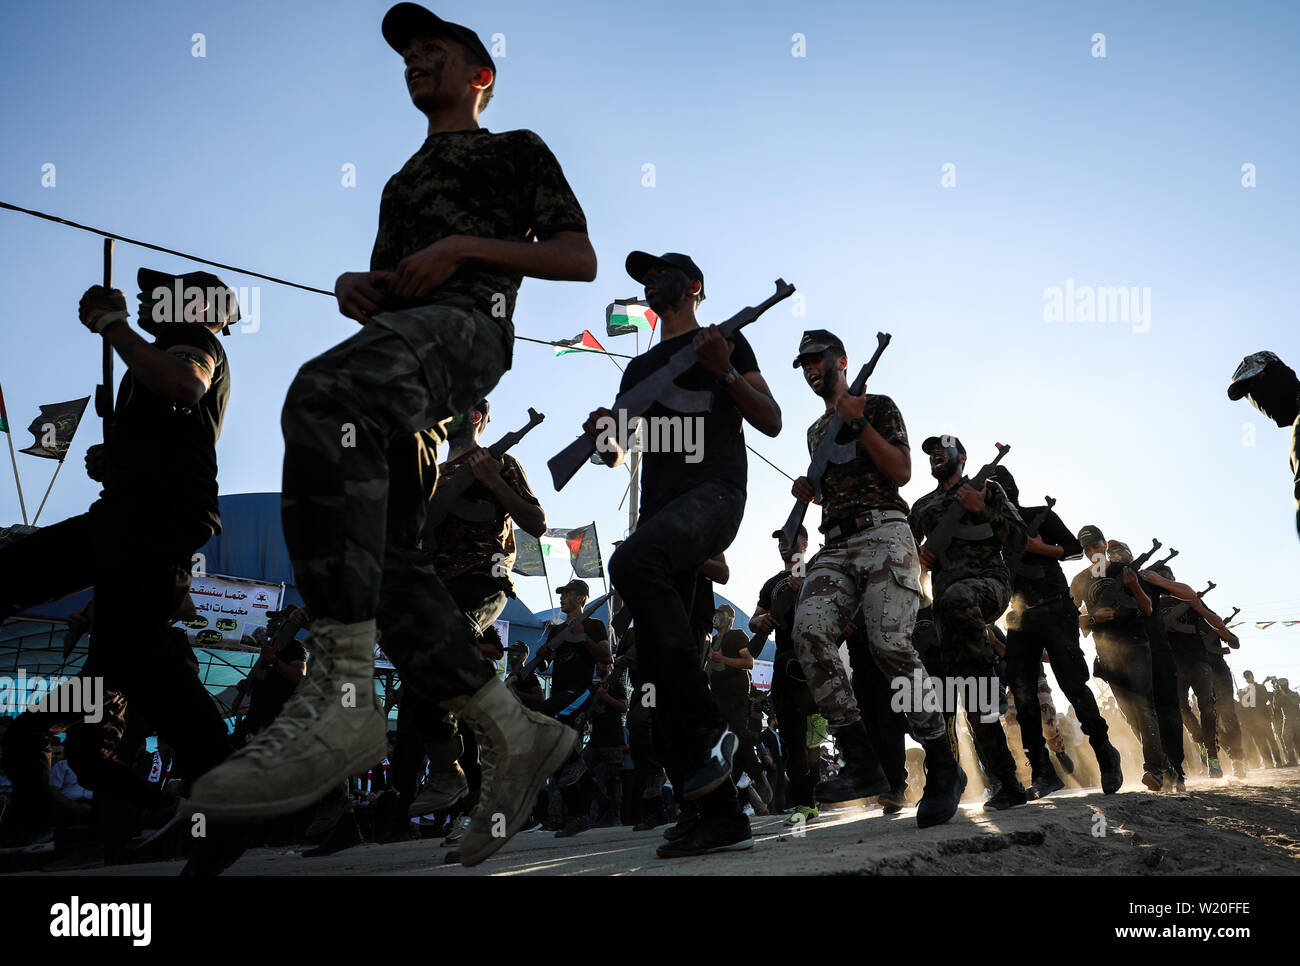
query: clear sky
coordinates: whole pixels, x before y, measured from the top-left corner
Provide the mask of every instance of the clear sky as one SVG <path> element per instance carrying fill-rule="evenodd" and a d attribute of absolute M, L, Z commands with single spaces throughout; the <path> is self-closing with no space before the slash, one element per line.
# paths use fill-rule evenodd
<path fill-rule="evenodd" d="M 518 334 L 556 340 L 589 328 L 614 352 L 635 352 L 633 336 L 605 339 L 604 305 L 640 293 L 621 268 L 629 249 L 688 251 L 707 275 L 702 322 L 716 322 L 769 294 L 778 275 L 799 287 L 804 315 L 787 302 L 746 331 L 785 415 L 779 439 L 747 433 L 754 447 L 794 476 L 808 463 L 804 432 L 820 405 L 790 365 L 802 329 L 826 326 L 843 336 L 854 369 L 871 353 L 878 329 L 894 335 L 870 388 L 897 400 L 913 438 L 955 431 L 978 465 L 1005 441 L 1026 503 L 1051 493 L 1069 527 L 1095 522 L 1139 551 L 1154 536 L 1181 551 L 1174 572 L 1197 587 L 1217 581 L 1208 603 L 1252 620 L 1300 619 L 1299 554 L 1289 496 L 1286 434 L 1224 391 L 1241 356 L 1265 347 L 1300 365 L 1295 309 L 1300 7 L 1290 3 L 725 3 L 501 2 L 486 6 L 458 0 L 436 11 L 504 44 L 495 99 L 480 120 L 489 130 L 534 129 L 552 146 L 586 211 L 601 270 L 594 284 L 524 282 L 515 319 Z M 424 140 L 424 122 L 406 96 L 400 61 L 378 32 L 388 2 L 6 3 L 0 13 L 0 196 L 6 201 L 331 290 L 338 273 L 367 267 L 382 186 Z M 98 238 L 0 210 L 0 374 L 18 447 L 39 405 L 92 393 L 101 350 L 74 318 L 79 294 L 101 276 Z M 554 527 L 597 522 L 605 549 L 626 528 L 625 473 L 586 466 L 562 494 L 552 491 L 545 463 L 615 391 L 619 374 L 609 360 L 523 343 L 493 398 L 491 437 L 522 424 L 529 404 L 548 418 L 517 450 Z M 223 493 L 279 489 L 282 449 L 278 411 L 297 366 L 354 331 L 327 297 L 263 284 L 258 329 L 227 339 L 234 388 L 219 452 Z M 732 583 L 721 591 L 748 609 L 778 561 L 770 535 L 792 503 L 784 476 L 751 459 L 748 513 L 731 551 Z M 1143 316 L 1127 322 L 1048 322 L 1044 289 L 1136 287 Z M 1300 628 L 1241 629 L 1244 646 L 1232 666 L 1300 678 Z M 101 428 L 87 419 L 40 522 L 83 511 L 97 490 L 81 473 L 82 456 Z M 117 283 L 129 288 L 139 265 L 184 272 L 200 265 L 118 244 Z M 19 455 L 30 510 L 37 504 L 55 464 Z M 0 524 L 21 520 L 9 467 L 0 482 Z M 918 450 L 905 497 L 914 502 L 932 484 Z M 549 605 L 541 578 L 520 578 L 521 597 L 535 609 Z M 343 165 L 356 165 L 356 187 L 343 187 Z M 205 57 L 193 57 L 194 33 L 204 34 Z M 222 271 L 238 287 L 258 280 Z"/>

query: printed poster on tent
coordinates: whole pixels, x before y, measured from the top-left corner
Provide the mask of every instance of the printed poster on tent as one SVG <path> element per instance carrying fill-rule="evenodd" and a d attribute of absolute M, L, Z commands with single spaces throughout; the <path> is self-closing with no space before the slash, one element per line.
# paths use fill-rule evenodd
<path fill-rule="evenodd" d="M 281 583 L 266 583 L 242 578 L 219 575 L 206 575 L 194 578 L 189 592 L 197 613 L 193 619 L 174 624 L 185 630 L 191 645 L 213 649 L 248 650 L 240 644 L 244 634 L 252 635 L 257 628 L 266 629 L 268 611 L 280 610 L 285 586 Z"/>

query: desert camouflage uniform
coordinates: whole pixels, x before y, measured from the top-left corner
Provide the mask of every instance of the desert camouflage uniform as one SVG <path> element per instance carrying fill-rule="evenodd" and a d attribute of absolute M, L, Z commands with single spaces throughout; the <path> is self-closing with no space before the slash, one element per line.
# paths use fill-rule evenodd
<path fill-rule="evenodd" d="M 312 614 L 350 624 L 378 617 L 384 649 L 414 692 L 433 702 L 474 693 L 493 673 L 476 646 L 476 635 L 418 545 L 426 503 L 435 483 L 434 452 L 448 421 L 488 394 L 511 364 L 513 333 L 511 318 L 520 277 L 471 261 L 416 305 L 389 305 L 350 339 L 303 365 L 289 390 L 282 417 L 286 451 L 282 495 L 284 532 L 303 599 Z M 522 242 L 586 228 L 585 218 L 555 159 L 536 135 L 523 130 L 498 135 L 479 130 L 433 134 L 384 188 L 371 270 L 392 270 L 405 258 L 450 235 L 468 235 Z"/>
<path fill-rule="evenodd" d="M 1016 552 L 1026 547 L 1026 526 L 996 480 L 988 480 L 985 508 L 980 518 L 965 512 L 957 525 L 967 528 L 953 539 L 948 550 L 948 565 L 932 571 L 935 629 L 938 635 L 940 672 L 946 677 L 981 678 L 996 674 L 996 656 L 986 628 L 1002 614 L 1010 600 L 1010 579 L 1002 554 L 1003 548 Z M 978 709 L 965 709 L 980 761 L 999 781 L 1015 780 L 1015 767 L 999 720 L 983 721 Z M 920 542 L 933 533 L 955 499 L 959 485 L 945 491 L 941 485 L 914 504 L 909 519 L 912 534 Z"/>
<path fill-rule="evenodd" d="M 855 723 L 862 717 L 839 652 L 846 625 L 857 620 L 860 612 L 875 661 L 885 677 L 911 680 L 915 670 L 925 671 L 910 641 L 921 596 L 917 550 L 906 524 L 907 503 L 898 495 L 898 488 L 881 473 L 859 445 L 858 455 L 846 464 L 829 464 L 823 478 L 822 532 L 844 524 L 856 531 L 829 539 L 809 563 L 794 619 L 793 636 L 796 654 L 819 710 L 833 728 Z M 889 396 L 867 395 L 864 416 L 888 443 L 907 445 L 908 438 L 901 414 Z M 935 711 L 909 711 L 909 725 L 918 741 L 940 736 L 944 730 L 943 716 Z M 827 412 L 808 429 L 809 454 L 815 452 L 831 421 L 833 413 Z"/>

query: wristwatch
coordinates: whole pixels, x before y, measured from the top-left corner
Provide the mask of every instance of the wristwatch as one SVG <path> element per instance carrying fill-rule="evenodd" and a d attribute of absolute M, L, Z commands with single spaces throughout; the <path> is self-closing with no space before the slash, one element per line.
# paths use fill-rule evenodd
<path fill-rule="evenodd" d="M 861 434 L 868 424 L 868 420 L 863 416 L 851 421 L 848 425 L 855 437 Z"/>
<path fill-rule="evenodd" d="M 728 388 L 734 386 L 737 381 L 741 376 L 734 364 L 727 372 L 717 378 L 718 381 Z"/>

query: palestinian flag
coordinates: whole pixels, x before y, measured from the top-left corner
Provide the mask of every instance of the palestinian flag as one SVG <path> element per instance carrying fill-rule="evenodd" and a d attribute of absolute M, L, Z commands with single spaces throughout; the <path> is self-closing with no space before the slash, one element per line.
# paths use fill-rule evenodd
<path fill-rule="evenodd" d="M 583 578 L 604 576 L 594 521 L 593 524 L 568 531 L 565 542 L 568 548 L 573 569 L 576 576 Z"/>
<path fill-rule="evenodd" d="M 1266 629 L 1276 623 L 1276 621 L 1257 621 L 1255 624 L 1256 629 L 1262 630 Z"/>
<path fill-rule="evenodd" d="M 9 428 L 7 420 L 7 415 L 4 403 L 3 393 L 0 389 L 0 431 L 9 432 Z"/>
<path fill-rule="evenodd" d="M 650 309 L 645 301 L 640 299 L 616 299 L 606 308 L 606 321 L 607 335 L 612 336 L 633 333 L 639 331 L 654 332 L 658 319 L 657 314 Z"/>
<path fill-rule="evenodd" d="M 604 348 L 588 330 L 584 330 L 582 333 L 566 341 L 554 343 L 556 356 L 581 352 L 606 352 Z"/>
<path fill-rule="evenodd" d="M 66 456 L 71 443 L 90 398 L 86 396 L 79 399 L 41 406 L 39 415 L 27 429 L 34 435 L 34 444 L 19 451 L 25 454 L 62 461 Z"/>

